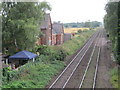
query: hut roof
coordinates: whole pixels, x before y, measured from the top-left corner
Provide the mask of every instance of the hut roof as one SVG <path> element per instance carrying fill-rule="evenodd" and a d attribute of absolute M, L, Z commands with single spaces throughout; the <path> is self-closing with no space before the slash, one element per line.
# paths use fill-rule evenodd
<path fill-rule="evenodd" d="M 21 51 L 9 57 L 9 59 L 31 59 L 37 57 L 38 55 L 30 52 L 28 51 L 24 51 L 26 50 L 22 51 Z"/>

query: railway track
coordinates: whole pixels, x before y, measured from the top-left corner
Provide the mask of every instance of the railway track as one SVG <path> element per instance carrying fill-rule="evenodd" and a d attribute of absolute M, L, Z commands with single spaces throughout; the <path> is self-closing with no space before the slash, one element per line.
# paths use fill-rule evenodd
<path fill-rule="evenodd" d="M 98 69 L 99 63 L 100 53 L 101 47 L 100 49 L 99 44 L 102 42 L 98 40 L 95 44 L 94 47 L 93 51 L 92 52 L 91 56 L 88 63 L 83 76 L 81 82 L 79 86 L 79 88 L 93 88 L 93 90 L 95 89 L 96 85 L 96 80 Z M 100 36 L 101 39 L 102 35 L 102 33 Z"/>
<path fill-rule="evenodd" d="M 102 48 L 101 46 L 101 51 L 99 63 L 98 71 L 97 72 L 96 83 L 95 87 L 96 85 L 96 88 L 107 88 L 112 89 L 113 88 L 110 82 L 110 78 L 109 74 L 108 74 L 113 66 L 112 67 L 113 64 L 111 63 L 113 63 L 111 59 L 111 55 L 109 54 L 111 54 L 110 49 L 110 47 L 108 43 L 106 42 L 108 41 L 107 36 L 105 30 L 103 30 L 103 37 L 100 39 L 102 40 L 101 44 Z"/>
<path fill-rule="evenodd" d="M 82 48 L 79 52 L 68 65 L 56 79 L 49 87 L 48 90 L 51 90 L 53 88 L 63 88 L 61 89 L 68 88 L 86 88 L 86 86 L 90 86 L 87 88 L 92 88 L 94 89 L 96 84 L 96 80 L 97 74 L 99 63 L 100 48 L 99 46 L 100 40 L 98 40 L 96 39 L 102 37 L 101 32 L 102 31 L 99 31 L 95 33 Z M 87 72 L 91 72 L 91 78 L 89 78 L 89 73 Z M 89 85 L 86 84 L 88 83 L 84 83 L 88 81 L 87 80 L 91 80 L 89 82 Z M 93 78 L 92 80 L 89 79 Z"/>

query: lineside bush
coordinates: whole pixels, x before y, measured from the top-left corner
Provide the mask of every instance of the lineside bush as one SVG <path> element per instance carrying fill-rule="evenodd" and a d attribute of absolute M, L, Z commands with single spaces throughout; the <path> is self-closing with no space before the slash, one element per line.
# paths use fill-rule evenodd
<path fill-rule="evenodd" d="M 119 76 L 118 72 L 118 68 L 116 66 L 115 68 L 111 70 L 110 75 L 111 75 L 111 79 L 110 80 L 114 88 L 118 88 L 118 74 Z"/>

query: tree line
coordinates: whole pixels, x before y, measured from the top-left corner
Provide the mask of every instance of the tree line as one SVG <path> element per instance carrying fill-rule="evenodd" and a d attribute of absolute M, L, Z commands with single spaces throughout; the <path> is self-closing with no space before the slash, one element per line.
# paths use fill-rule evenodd
<path fill-rule="evenodd" d="M 120 63 L 120 29 L 119 31 L 120 27 L 120 2 L 111 2 L 109 1 L 106 5 L 105 9 L 107 13 L 104 17 L 104 26 L 107 32 L 108 34 L 109 32 L 110 39 L 112 42 L 112 50 L 119 65 Z"/>
<path fill-rule="evenodd" d="M 41 22 L 43 19 L 46 11 L 51 9 L 50 4 L 44 1 L 42 2 L 2 2 L 2 11 L 1 9 L 2 15 L 2 53 L 12 54 L 19 51 L 24 50 L 33 50 L 35 46 L 35 43 L 39 37 L 42 33 L 40 31 L 40 26 Z"/>
<path fill-rule="evenodd" d="M 89 21 L 84 22 L 70 23 L 64 23 L 64 27 L 67 28 L 76 28 L 85 27 L 90 28 L 94 28 L 98 27 L 102 25 L 102 23 L 97 21 L 93 21 L 87 20 Z"/>

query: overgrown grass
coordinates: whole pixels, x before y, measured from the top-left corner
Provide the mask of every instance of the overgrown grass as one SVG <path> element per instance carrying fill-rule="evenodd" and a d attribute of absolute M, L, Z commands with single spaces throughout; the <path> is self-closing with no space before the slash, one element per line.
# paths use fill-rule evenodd
<path fill-rule="evenodd" d="M 40 54 L 40 55 L 36 60 L 35 62 L 28 63 L 21 67 L 20 68 L 18 71 L 13 71 L 7 72 L 9 77 L 9 79 L 5 79 L 4 83 L 3 88 L 45 88 L 45 87 L 49 82 L 53 76 L 57 74 L 60 70 L 64 68 L 65 64 L 64 63 L 64 58 L 66 58 L 66 56 L 73 54 L 76 50 L 82 46 L 85 42 L 95 31 L 90 30 L 90 31 L 83 32 L 77 35 L 71 40 L 70 40 L 59 46 L 46 46 L 48 47 L 41 46 L 37 48 L 39 48 L 38 51 Z"/>
<path fill-rule="evenodd" d="M 111 73 L 111 79 L 110 80 L 114 88 L 118 88 L 118 68 L 116 66 L 115 68 L 111 70 L 110 75 Z"/>
<path fill-rule="evenodd" d="M 62 48 L 69 54 L 67 55 L 70 55 L 74 53 L 75 53 L 75 51 L 83 45 L 86 41 L 95 31 L 91 30 L 87 31 L 85 31 L 75 36 L 73 39 L 68 41 L 64 43 L 61 47 Z"/>
<path fill-rule="evenodd" d="M 53 76 L 58 73 L 58 71 L 64 67 L 64 63 L 61 61 L 52 61 L 52 64 L 44 64 L 43 62 L 29 63 L 28 63 L 24 66 L 20 68 L 20 69 L 8 84 L 3 85 L 3 88 L 44 88 L 45 86 L 46 85 L 47 85 L 49 80 L 51 80 L 52 76 Z"/>

